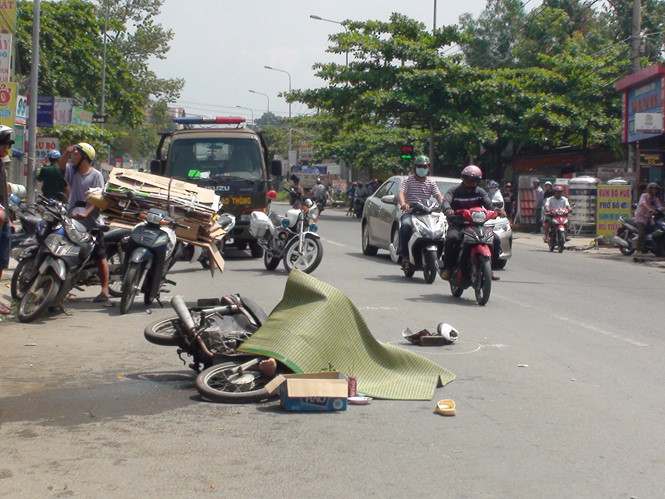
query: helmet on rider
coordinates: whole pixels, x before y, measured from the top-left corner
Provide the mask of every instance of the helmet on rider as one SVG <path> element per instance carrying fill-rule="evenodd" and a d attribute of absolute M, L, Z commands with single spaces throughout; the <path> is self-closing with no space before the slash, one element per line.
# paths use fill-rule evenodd
<path fill-rule="evenodd" d="M 658 190 L 660 187 L 658 183 L 656 182 L 650 182 L 647 186 L 647 190 L 654 189 Z"/>
<path fill-rule="evenodd" d="M 47 152 L 47 158 L 50 160 L 56 160 L 60 158 L 61 157 L 61 153 L 56 149 L 52 149 Z"/>
<path fill-rule="evenodd" d="M 558 185 L 554 187 L 554 194 L 556 198 L 560 197 L 563 193 L 563 187 L 559 185 Z"/>
<path fill-rule="evenodd" d="M 416 177 L 425 178 L 428 173 L 430 164 L 428 156 L 420 155 L 415 158 L 414 164 L 414 168 Z"/>
<path fill-rule="evenodd" d="M 477 166 L 473 165 L 468 165 L 462 170 L 461 174 L 463 182 L 466 181 L 472 181 L 476 186 L 482 178 L 482 173 L 481 169 Z"/>
<path fill-rule="evenodd" d="M 14 144 L 13 135 L 14 137 L 14 129 L 4 125 L 0 125 L 0 145 L 6 145 L 10 146 Z"/>
<path fill-rule="evenodd" d="M 357 186 L 357 182 L 353 181 L 351 185 L 353 186 Z"/>
<path fill-rule="evenodd" d="M 498 182 L 493 180 L 489 180 L 487 184 L 488 190 L 492 191 L 496 191 L 500 186 Z"/>
<path fill-rule="evenodd" d="M 274 190 L 269 190 L 266 194 L 266 198 L 269 198 L 275 200 L 276 198 L 276 191 Z"/>
<path fill-rule="evenodd" d="M 420 165 L 427 166 L 429 167 L 430 163 L 429 159 L 426 155 L 420 155 L 415 158 L 414 163 L 416 167 Z"/>
<path fill-rule="evenodd" d="M 321 183 L 321 179 L 318 177 L 317 176 L 316 183 L 319 184 Z"/>
<path fill-rule="evenodd" d="M 512 183 L 511 182 L 507 182 L 505 186 L 508 187 L 512 187 Z"/>
<path fill-rule="evenodd" d="M 91 162 L 95 160 L 96 154 L 95 150 L 89 143 L 81 142 L 77 144 L 76 143 L 75 148 L 81 152 L 82 156 L 84 156 Z"/>

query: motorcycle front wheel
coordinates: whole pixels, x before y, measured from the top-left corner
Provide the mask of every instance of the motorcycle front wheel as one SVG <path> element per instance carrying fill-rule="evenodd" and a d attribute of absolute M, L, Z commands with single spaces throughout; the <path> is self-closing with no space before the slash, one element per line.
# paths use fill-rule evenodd
<path fill-rule="evenodd" d="M 557 234 L 557 238 L 558 252 L 561 253 L 563 252 L 565 244 L 565 235 L 563 231 L 558 231 Z"/>
<path fill-rule="evenodd" d="M 181 326 L 179 318 L 170 318 L 156 321 L 148 325 L 144 330 L 144 337 L 151 343 L 163 346 L 179 346 L 180 342 L 180 336 L 179 329 Z"/>
<path fill-rule="evenodd" d="M 486 257 L 481 257 L 479 261 L 479 265 L 477 269 L 477 281 L 475 285 L 475 293 L 477 304 L 483 306 L 488 302 L 491 291 L 491 265 L 490 260 Z"/>
<path fill-rule="evenodd" d="M 35 266 L 35 258 L 29 257 L 30 258 L 25 258 L 19 261 L 12 276 L 10 288 L 12 298 L 16 300 L 20 300 L 28 289 L 36 271 Z"/>
<path fill-rule="evenodd" d="M 122 249 L 119 249 L 118 253 L 115 254 L 107 261 L 110 269 L 109 276 L 109 294 L 113 297 L 117 298 L 122 296 L 122 267 L 124 256 Z"/>
<path fill-rule="evenodd" d="M 458 281 L 456 276 L 458 272 L 457 269 L 453 269 L 449 282 L 451 293 L 453 297 L 460 298 L 463 293 L 464 289 Z"/>
<path fill-rule="evenodd" d="M 424 260 L 423 275 L 425 280 L 427 284 L 432 284 L 436 278 L 438 272 L 438 268 L 437 255 L 436 251 L 427 251 L 424 255 Z"/>
<path fill-rule="evenodd" d="M 286 245 L 284 253 L 284 267 L 288 273 L 295 268 L 300 270 L 306 273 L 310 273 L 318 267 L 322 260 L 323 256 L 323 248 L 320 239 L 309 233 L 306 233 L 303 239 L 302 253 L 299 252 L 299 237 L 293 237 Z"/>
<path fill-rule="evenodd" d="M 197 390 L 205 398 L 215 402 L 236 403 L 246 403 L 257 402 L 269 398 L 269 395 L 265 388 L 266 384 L 271 380 L 259 369 L 258 364 L 241 371 L 237 368 L 249 360 L 245 358 L 217 364 L 206 369 L 197 376 L 196 383 Z"/>
<path fill-rule="evenodd" d="M 140 280 L 142 275 L 143 265 L 133 262 L 128 265 L 123 279 L 122 292 L 120 307 L 121 314 L 126 314 L 130 309 L 140 288 Z"/>
<path fill-rule="evenodd" d="M 266 250 L 263 256 L 264 258 L 264 265 L 266 269 L 272 271 L 276 269 L 279 264 L 281 259 L 276 257 L 274 257 L 267 251 Z"/>
<path fill-rule="evenodd" d="M 631 238 L 631 233 L 626 229 L 622 229 L 618 234 L 619 237 L 629 242 L 630 246 L 628 248 L 620 246 L 619 245 L 619 249 L 622 255 L 627 256 L 632 256 L 636 249 L 636 236 Z"/>
<path fill-rule="evenodd" d="M 20 322 L 26 323 L 31 322 L 36 319 L 39 315 L 46 311 L 56 297 L 62 284 L 59 278 L 56 277 L 52 270 L 47 270 L 46 274 L 40 274 L 33 280 L 20 301 L 17 312 L 17 316 Z"/>

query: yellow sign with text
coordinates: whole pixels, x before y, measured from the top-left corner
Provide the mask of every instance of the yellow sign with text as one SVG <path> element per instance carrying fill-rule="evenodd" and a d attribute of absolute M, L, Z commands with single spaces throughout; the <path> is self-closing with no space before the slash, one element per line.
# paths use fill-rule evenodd
<path fill-rule="evenodd" d="M 2 82 L 0 85 L 0 124 L 11 127 L 14 127 L 17 93 L 17 82 Z"/>
<path fill-rule="evenodd" d="M 631 185 L 601 185 L 598 186 L 597 197 L 597 235 L 611 236 L 615 234 L 620 225 L 619 217 L 630 217 L 631 213 L 632 189 Z"/>

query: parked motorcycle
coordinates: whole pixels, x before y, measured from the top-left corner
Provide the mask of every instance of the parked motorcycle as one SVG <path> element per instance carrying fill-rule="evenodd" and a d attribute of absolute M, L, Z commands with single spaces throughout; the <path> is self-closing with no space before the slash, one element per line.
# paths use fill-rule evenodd
<path fill-rule="evenodd" d="M 61 215 L 67 212 L 63 205 L 61 212 L 56 202 L 44 197 L 40 196 L 34 206 L 28 208 L 20 218 L 22 227 L 26 234 L 34 234 L 12 249 L 12 256 L 18 263 L 12 275 L 10 288 L 12 299 L 20 300 L 38 271 L 35 266 L 38 249 L 44 242 L 47 236 L 62 226 Z M 129 229 L 112 227 L 105 229 L 104 239 L 109 271 L 109 293 L 115 297 L 121 296 L 123 252 L 121 240 L 130 233 Z M 74 287 L 81 290 L 83 286 L 96 286 L 101 284 L 98 273 L 96 262 L 90 261 L 87 265 L 85 271 L 80 273 Z M 50 205 L 51 209 L 46 208 Z"/>
<path fill-rule="evenodd" d="M 557 247 L 559 254 L 563 252 L 565 246 L 567 230 L 569 222 L 568 216 L 570 211 L 569 209 L 561 207 L 550 211 L 552 217 L 549 225 L 548 246 L 551 253 Z"/>
<path fill-rule="evenodd" d="M 89 232 L 84 225 L 67 215 L 67 209 L 64 204 L 51 200 L 44 208 L 43 217 L 47 222 L 58 222 L 37 249 L 32 268 L 32 277 L 20 301 L 17 312 L 18 319 L 22 322 L 31 322 L 50 307 L 60 306 L 72 288 L 87 280 L 96 265 L 91 259 L 97 235 L 108 227 L 98 227 Z"/>
<path fill-rule="evenodd" d="M 452 295 L 459 298 L 467 287 L 473 287 L 478 305 L 485 305 L 489 299 L 491 291 L 492 276 L 491 263 L 492 255 L 491 251 L 494 235 L 492 228 L 484 225 L 486 221 L 498 217 L 498 212 L 479 207 L 468 209 L 456 210 L 455 214 L 461 216 L 465 224 L 455 266 L 452 270 L 449 282 Z"/>
<path fill-rule="evenodd" d="M 264 264 L 267 270 L 275 270 L 282 259 L 287 273 L 296 268 L 306 273 L 310 273 L 316 269 L 323 259 L 323 248 L 319 235 L 315 233 L 318 229 L 316 224 L 319 213 L 318 207 L 306 198 L 301 209 L 288 209 L 285 216 L 272 212 L 268 214 L 258 211 L 252 212 L 250 222 L 250 234 L 257 239 L 258 243 L 264 250 Z"/>
<path fill-rule="evenodd" d="M 659 257 L 665 256 L 665 214 L 663 210 L 658 210 L 651 218 L 651 223 L 647 224 L 644 250 L 648 253 L 652 253 Z M 618 246 L 621 253 L 626 256 L 630 256 L 636 251 L 637 247 L 638 229 L 636 224 L 634 218 L 619 217 L 619 221 L 621 225 L 618 229 L 613 242 Z"/>
<path fill-rule="evenodd" d="M 403 267 L 404 276 L 411 278 L 417 270 L 422 270 L 425 281 L 429 284 L 433 283 L 439 271 L 439 262 L 442 258 L 447 227 L 447 219 L 440 210 L 440 206 L 433 200 L 430 199 L 424 202 L 417 202 L 412 205 L 412 218 L 413 232 L 408 242 L 409 264 Z M 390 248 L 391 259 L 397 264 L 400 260 L 400 250 L 391 243 Z"/>
<path fill-rule="evenodd" d="M 137 224 L 131 231 L 125 248 L 126 254 L 122 284 L 122 291 L 120 309 L 122 314 L 127 313 L 131 307 L 137 294 L 141 291 L 144 295 L 144 305 L 150 305 L 154 300 L 158 301 L 163 284 L 176 285 L 173 281 L 166 279 L 166 274 L 178 259 L 178 251 L 180 246 L 175 233 L 175 227 L 180 226 L 187 228 L 168 215 L 166 211 L 156 208 L 152 208 L 146 213 L 138 213 L 144 222 Z"/>
<path fill-rule="evenodd" d="M 188 308 L 181 296 L 172 297 L 171 304 L 177 313 L 177 317 L 156 321 L 147 326 L 144 331 L 145 338 L 153 344 L 178 347 L 177 353 L 180 359 L 186 364 L 183 353 L 193 358 L 189 365 L 198 375 L 196 381 L 197 389 L 203 397 L 213 401 L 242 403 L 259 401 L 268 397 L 265 386 L 276 373 L 277 365 L 273 359 L 268 359 L 238 352 L 238 347 L 246 340 L 267 320 L 267 316 L 260 306 L 248 298 L 236 294 L 224 296 L 220 299 L 210 299 L 199 300 L 196 307 Z"/>

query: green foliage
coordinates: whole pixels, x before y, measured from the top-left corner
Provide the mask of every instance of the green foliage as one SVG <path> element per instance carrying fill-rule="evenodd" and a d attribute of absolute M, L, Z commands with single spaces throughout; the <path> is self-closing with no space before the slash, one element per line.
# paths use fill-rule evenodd
<path fill-rule="evenodd" d="M 97 153 L 97 156 L 100 161 L 106 161 L 102 154 L 105 148 L 104 144 L 108 144 L 126 134 L 121 133 L 117 134 L 107 130 L 103 130 L 97 126 L 70 125 L 65 127 L 60 126 L 49 129 L 41 129 L 42 135 L 50 137 L 58 137 L 63 151 L 67 146 L 81 142 L 86 142 L 92 145 Z"/>

